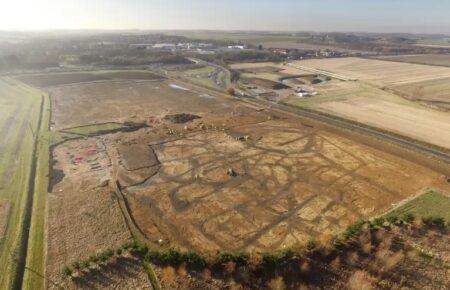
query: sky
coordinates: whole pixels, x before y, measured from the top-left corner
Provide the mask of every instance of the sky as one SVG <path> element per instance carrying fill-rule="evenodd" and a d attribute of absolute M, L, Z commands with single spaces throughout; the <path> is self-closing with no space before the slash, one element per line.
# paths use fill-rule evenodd
<path fill-rule="evenodd" d="M 378 32 L 439 33 L 450 34 L 450 0 L 0 0 L 0 30 L 108 29 L 137 29 L 148 30 L 181 29 L 235 30 L 304 31 L 333 31 Z"/>

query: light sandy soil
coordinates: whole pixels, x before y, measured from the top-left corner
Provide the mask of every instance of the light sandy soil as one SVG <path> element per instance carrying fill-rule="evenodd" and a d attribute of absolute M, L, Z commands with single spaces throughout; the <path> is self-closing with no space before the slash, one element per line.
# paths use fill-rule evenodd
<path fill-rule="evenodd" d="M 374 126 L 378 126 L 382 125 L 382 128 L 419 140 L 437 145 L 450 149 L 450 118 L 450 114 L 433 111 L 432 110 L 399 104 L 382 100 L 377 100 L 361 97 L 363 98 L 354 98 L 343 101 L 333 101 L 322 103 L 317 107 L 328 112 L 359 121 Z"/>
<path fill-rule="evenodd" d="M 150 118 L 156 117 L 160 118 L 168 114 L 183 112 L 187 102 L 190 102 L 195 109 L 192 113 L 201 115 L 210 111 L 212 107 L 217 110 L 229 108 L 230 104 L 219 103 L 213 98 L 187 90 L 182 86 L 170 81 L 149 81 L 145 82 L 125 81 L 114 81 L 116 82 L 86 83 L 47 88 L 52 97 L 53 113 L 53 120 L 57 129 L 66 128 L 90 124 L 116 121 L 121 122 L 132 120 L 142 122 L 148 122 Z"/>
<path fill-rule="evenodd" d="M 355 58 L 352 57 L 348 58 L 316 59 L 297 61 L 293 63 L 308 67 L 325 70 L 335 73 L 344 75 L 366 81 L 370 81 L 382 85 L 398 85 L 449 77 L 450 77 L 450 67 L 444 67 L 395 62 L 370 59 Z"/>

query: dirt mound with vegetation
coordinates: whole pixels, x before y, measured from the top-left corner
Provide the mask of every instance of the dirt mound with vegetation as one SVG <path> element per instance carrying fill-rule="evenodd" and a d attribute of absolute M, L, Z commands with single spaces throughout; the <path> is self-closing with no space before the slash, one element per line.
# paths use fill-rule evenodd
<path fill-rule="evenodd" d="M 192 114 L 181 113 L 179 114 L 167 115 L 163 118 L 173 123 L 178 124 L 187 123 L 192 121 L 196 119 L 200 119 L 202 117 Z"/>

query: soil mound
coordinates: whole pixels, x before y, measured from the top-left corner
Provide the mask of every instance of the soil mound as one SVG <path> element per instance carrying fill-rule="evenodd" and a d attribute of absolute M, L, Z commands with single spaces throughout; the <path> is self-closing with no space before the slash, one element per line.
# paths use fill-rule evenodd
<path fill-rule="evenodd" d="M 192 121 L 196 119 L 200 119 L 202 117 L 192 114 L 181 113 L 181 114 L 166 115 L 164 118 L 165 120 L 169 120 L 170 122 L 178 124 L 187 123 Z"/>

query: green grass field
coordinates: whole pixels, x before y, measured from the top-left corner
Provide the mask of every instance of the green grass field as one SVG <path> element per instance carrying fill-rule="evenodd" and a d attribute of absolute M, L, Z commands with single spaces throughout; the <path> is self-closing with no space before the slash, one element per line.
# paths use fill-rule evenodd
<path fill-rule="evenodd" d="M 37 160 L 36 173 L 34 187 L 34 191 L 32 215 L 29 237 L 26 264 L 22 286 L 22 289 L 45 289 L 45 284 L 44 276 L 45 270 L 45 218 L 46 198 L 48 186 L 49 164 L 49 160 L 50 154 L 49 150 L 52 137 L 48 127 L 50 120 L 50 113 L 49 98 L 46 96 L 44 100 L 42 119 L 36 153 Z"/>
<path fill-rule="evenodd" d="M 434 191 L 430 191 L 425 193 L 390 212 L 385 217 L 394 216 L 401 216 L 407 213 L 411 213 L 418 218 L 433 216 L 438 217 L 443 217 L 448 223 L 450 220 L 450 197 Z"/>
<path fill-rule="evenodd" d="M 42 93 L 23 84 L 8 78 L 0 78 L 0 136 L 0 199 L 9 201 L 11 205 L 7 223 L 7 227 L 4 239 L 0 241 L 0 289 L 21 288 L 23 268 L 26 256 L 28 238 L 27 231 L 31 216 L 30 211 L 33 179 L 32 178 L 32 168 L 35 145 L 35 135 L 41 136 L 38 126 L 41 107 Z M 33 247 L 42 267 L 36 268 L 41 274 L 43 270 L 43 240 L 41 246 Z M 41 206 L 35 209 L 36 214 L 40 212 L 42 219 L 45 205 L 45 192 L 42 192 L 37 200 Z M 36 172 L 43 178 L 41 169 L 48 166 L 48 162 Z M 34 234 L 30 234 L 30 240 L 34 240 Z M 43 230 L 38 234 L 43 239 Z M 32 289 L 43 289 L 37 285 Z M 47 146 L 42 144 L 43 149 Z M 38 145 L 36 149 L 42 146 Z M 32 241 L 29 245 L 33 245 Z"/>

